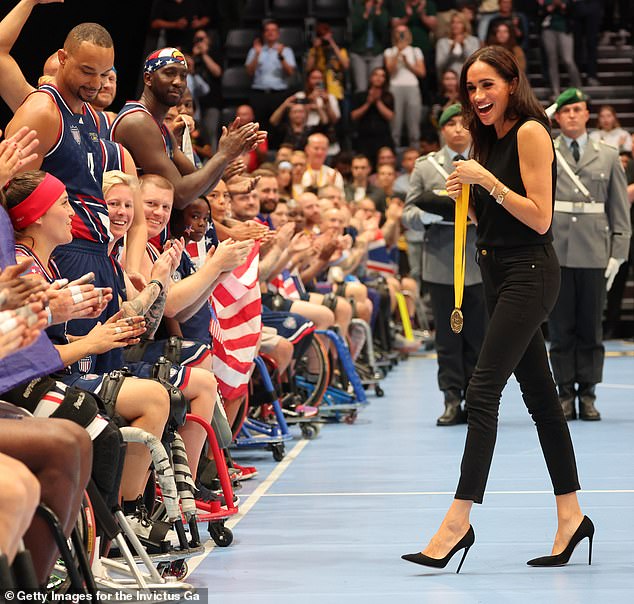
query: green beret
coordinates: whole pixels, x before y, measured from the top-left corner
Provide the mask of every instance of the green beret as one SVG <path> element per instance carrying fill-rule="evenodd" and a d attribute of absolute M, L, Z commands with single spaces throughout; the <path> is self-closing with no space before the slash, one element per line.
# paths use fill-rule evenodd
<path fill-rule="evenodd" d="M 589 100 L 589 96 L 587 95 L 581 90 L 577 88 L 568 88 L 557 97 L 556 102 L 556 108 L 558 112 L 561 107 L 566 105 L 581 102 L 586 102 Z"/>
<path fill-rule="evenodd" d="M 443 127 L 447 122 L 457 115 L 462 115 L 462 107 L 460 103 L 455 103 L 446 108 L 442 113 L 438 121 L 439 127 Z"/>

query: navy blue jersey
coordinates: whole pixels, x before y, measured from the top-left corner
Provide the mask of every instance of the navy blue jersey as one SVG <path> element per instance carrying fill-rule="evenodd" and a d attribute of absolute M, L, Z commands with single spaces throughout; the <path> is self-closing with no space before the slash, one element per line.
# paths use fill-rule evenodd
<path fill-rule="evenodd" d="M 154 121 L 159 129 L 162 137 L 165 151 L 171 161 L 174 157 L 174 151 L 170 134 L 167 128 L 163 123 L 159 123 L 145 106 L 141 103 L 137 101 L 128 101 L 123 107 L 111 125 L 109 135 L 110 140 L 116 141 L 116 129 L 124 118 L 132 113 L 143 112 L 150 116 Z M 143 172 L 142 167 L 137 165 L 137 170 L 141 175 Z"/>
<path fill-rule="evenodd" d="M 205 301 L 192 317 L 185 321 L 180 323 L 181 332 L 184 338 L 197 340 L 206 344 L 211 345 L 211 336 L 209 330 L 211 318 L 210 303 Z M 184 251 L 181 258 L 181 262 L 172 277 L 175 280 L 181 280 L 195 273 L 196 269 L 191 259 L 186 251 Z"/>
<path fill-rule="evenodd" d="M 108 210 L 103 198 L 102 187 L 102 178 L 104 167 L 103 148 L 100 143 L 96 113 L 86 102 L 83 106 L 82 113 L 75 114 L 67 104 L 56 87 L 47 84 L 42 86 L 33 93 L 47 93 L 57 106 L 60 116 L 60 127 L 56 142 L 44 158 L 41 169 L 51 173 L 64 183 L 75 214 L 72 220 L 72 233 L 74 238 L 106 245 L 110 238 Z"/>
<path fill-rule="evenodd" d="M 99 134 L 101 138 L 106 139 L 109 137 L 110 130 L 111 126 L 111 119 L 106 111 L 99 111 L 95 113 L 97 114 Z"/>
<path fill-rule="evenodd" d="M 102 139 L 99 140 L 102 147 L 103 158 L 102 156 L 103 169 L 103 173 L 113 170 L 125 171 L 125 159 L 122 145 L 109 140 Z"/>

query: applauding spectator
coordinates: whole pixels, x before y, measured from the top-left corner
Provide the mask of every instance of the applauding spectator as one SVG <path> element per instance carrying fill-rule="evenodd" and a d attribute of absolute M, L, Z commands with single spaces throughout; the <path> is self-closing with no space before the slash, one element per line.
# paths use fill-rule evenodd
<path fill-rule="evenodd" d="M 274 21 L 266 21 L 263 26 L 262 39 L 256 38 L 247 56 L 245 64 L 248 72 L 253 78 L 250 104 L 253 108 L 258 121 L 265 129 L 268 124 L 270 114 L 288 95 L 288 78 L 294 74 L 296 69 L 296 61 L 292 50 L 284 46 L 279 40 L 279 25 Z"/>
<path fill-rule="evenodd" d="M 339 47 L 333 37 L 329 23 L 317 23 L 313 45 L 308 54 L 305 69 L 307 73 L 314 69 L 318 69 L 322 74 L 325 84 L 325 90 L 339 101 L 344 99 L 345 79 L 345 74 L 349 67 L 350 61 L 347 51 Z"/>
<path fill-rule="evenodd" d="M 383 68 L 375 68 L 370 75 L 370 86 L 367 92 L 358 92 L 354 95 L 351 116 L 352 121 L 356 123 L 356 134 L 355 149 L 372 160 L 376 157 L 378 149 L 384 146 L 393 146 L 393 142 L 390 127 L 390 123 L 394 115 L 394 98 L 388 89 L 388 80 L 386 72 Z"/>
<path fill-rule="evenodd" d="M 451 16 L 450 27 L 450 32 L 448 37 L 444 37 L 439 39 L 436 46 L 436 66 L 438 72 L 442 72 L 448 69 L 452 69 L 458 73 L 462 71 L 462 66 L 468 57 L 480 47 L 480 42 L 475 36 L 471 35 L 471 27 L 463 14 L 457 11 Z"/>
<path fill-rule="evenodd" d="M 426 71 L 421 50 L 411 46 L 412 34 L 406 25 L 397 25 L 392 32 L 393 46 L 384 52 L 385 64 L 390 76 L 390 90 L 394 98 L 394 115 L 392 123 L 392 136 L 396 147 L 400 146 L 401 133 L 404 122 L 406 124 L 410 146 L 417 146 L 420 138 L 420 124 L 422 109 L 422 102 L 419 84 L 419 78 L 425 78 Z"/>
<path fill-rule="evenodd" d="M 210 36 L 204 29 L 196 30 L 193 38 L 192 53 L 194 64 L 194 73 L 202 78 L 209 87 L 209 91 L 199 99 L 203 127 L 214 151 L 216 150 L 219 118 L 222 101 L 221 78 L 223 71 L 222 66 L 222 56 L 217 50 L 212 49 Z"/>
<path fill-rule="evenodd" d="M 352 41 L 350 47 L 350 55 L 355 92 L 367 91 L 368 83 L 368 74 L 374 69 L 383 65 L 383 57 L 382 53 L 387 41 L 389 22 L 389 15 L 383 4 L 383 0 L 355 0 L 351 10 L 350 18 L 352 35 Z"/>
<path fill-rule="evenodd" d="M 151 26 L 152 30 L 163 30 L 165 35 L 165 45 L 181 48 L 190 43 L 194 31 L 200 28 L 206 28 L 210 23 L 209 10 L 203 0 L 159 0 L 155 5 L 155 9 Z"/>

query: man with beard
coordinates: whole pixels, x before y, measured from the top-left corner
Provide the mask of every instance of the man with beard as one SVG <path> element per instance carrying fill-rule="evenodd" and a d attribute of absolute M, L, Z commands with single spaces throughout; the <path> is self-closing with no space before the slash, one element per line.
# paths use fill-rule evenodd
<path fill-rule="evenodd" d="M 89 104 L 95 99 L 113 65 L 114 53 L 112 38 L 104 28 L 94 23 L 82 23 L 71 30 L 58 54 L 60 66 L 54 78 L 54 85 L 44 85 L 26 98 L 7 127 L 7 137 L 26 126 L 37 130 L 38 136 L 37 158 L 22 167 L 20 171 L 41 169 L 52 174 L 64 183 L 70 202 L 75 213 L 72 219 L 72 243 L 56 248 L 54 259 L 61 273 L 70 280 L 75 280 L 90 272 L 95 274 L 95 286 L 117 289 L 115 277 L 108 255 L 107 246 L 110 237 L 108 211 L 102 192 L 102 176 L 106 161 L 105 148 L 99 138 L 97 115 Z M 72 325 L 73 335 L 83 335 L 92 329 L 98 320 L 104 321 L 118 311 L 118 296 L 115 295 L 100 318 L 73 320 Z M 108 352 L 90 361 L 89 372 L 105 373 L 112 369 L 112 353 Z"/>
<path fill-rule="evenodd" d="M 186 88 L 187 66 L 184 55 L 176 48 L 164 48 L 151 53 L 146 60 L 143 71 L 144 89 L 140 100 L 126 103 L 113 123 L 110 132 L 111 139 L 122 144 L 129 149 L 140 172 L 161 175 L 175 186 L 174 207 L 181 209 L 214 187 L 222 176 L 229 163 L 256 146 L 266 134 L 258 132 L 258 123 L 249 123 L 241 125 L 239 120 L 234 121 L 228 128 L 224 128 L 218 146 L 218 152 L 198 171 L 190 160 L 178 149 L 173 136 L 162 122 L 170 107 L 178 105 Z"/>
<path fill-rule="evenodd" d="M 274 212 L 280 198 L 277 177 L 273 171 L 264 169 L 260 169 L 252 173 L 253 177 L 260 177 L 255 187 L 254 192 L 259 201 L 260 211 L 257 216 L 258 220 L 272 229 L 273 225 L 270 218 L 270 214 Z"/>

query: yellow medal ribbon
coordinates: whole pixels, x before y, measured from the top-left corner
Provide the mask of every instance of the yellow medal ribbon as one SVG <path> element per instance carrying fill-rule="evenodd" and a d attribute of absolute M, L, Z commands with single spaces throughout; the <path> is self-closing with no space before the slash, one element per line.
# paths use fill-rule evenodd
<path fill-rule="evenodd" d="M 451 330 L 455 333 L 460 333 L 462 329 L 464 321 L 463 315 L 460 309 L 462 304 L 465 279 L 467 221 L 469 202 L 469 194 L 470 188 L 468 184 L 463 184 L 461 194 L 456 198 L 455 217 L 454 256 L 454 299 L 455 307 L 451 314 L 450 321 Z"/>

